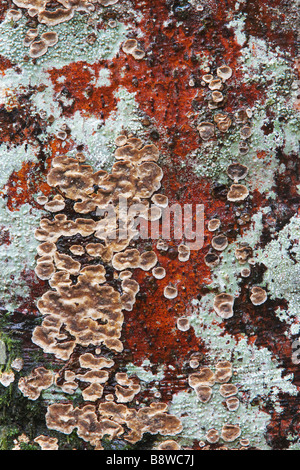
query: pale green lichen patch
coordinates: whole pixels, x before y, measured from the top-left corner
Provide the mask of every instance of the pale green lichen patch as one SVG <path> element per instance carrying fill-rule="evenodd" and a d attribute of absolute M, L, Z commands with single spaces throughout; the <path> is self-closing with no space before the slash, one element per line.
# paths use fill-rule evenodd
<path fill-rule="evenodd" d="M 105 68 L 103 68 L 99 70 L 98 76 L 94 83 L 96 88 L 100 88 L 104 86 L 109 86 L 110 84 L 110 70 Z"/>
<path fill-rule="evenodd" d="M 224 137 L 220 138 L 220 141 L 216 140 L 209 142 L 202 142 L 200 147 L 189 155 L 189 157 L 193 163 L 193 168 L 196 174 L 201 177 L 207 177 L 219 182 L 220 183 L 224 183 L 228 181 L 226 170 L 229 165 L 233 160 L 235 155 L 238 156 L 238 148 L 239 136 L 238 129 L 232 129 L 224 139 Z"/>
<path fill-rule="evenodd" d="M 238 297 L 240 291 L 240 283 L 241 279 L 240 274 L 242 267 L 249 267 L 247 263 L 240 265 L 235 255 L 235 251 L 240 245 L 240 243 L 247 243 L 253 250 L 259 242 L 261 235 L 263 226 L 262 221 L 263 215 L 269 212 L 270 208 L 266 207 L 252 216 L 251 225 L 249 229 L 244 231 L 243 235 L 237 236 L 236 240 L 230 243 L 226 249 L 220 254 L 221 261 L 219 265 L 213 268 L 211 276 L 212 281 L 209 285 L 209 289 L 217 289 L 221 292 L 226 292 Z"/>
<path fill-rule="evenodd" d="M 74 18 L 68 21 L 55 26 L 51 27 L 51 31 L 55 31 L 58 35 L 59 39 L 58 43 L 54 46 L 48 49 L 47 54 L 36 59 L 36 63 L 34 65 L 31 59 L 26 59 L 28 56 L 28 48 L 23 45 L 23 41 L 27 31 L 26 20 L 27 19 L 23 18 L 13 25 L 10 21 L 6 20 L 0 24 L 0 54 L 15 63 L 24 70 L 27 70 L 33 76 L 44 68 L 59 68 L 69 64 L 75 61 L 85 61 L 91 64 L 103 59 L 109 59 L 114 58 L 126 36 L 127 27 L 121 23 L 116 23 L 116 28 L 107 28 L 98 30 L 98 28 L 89 26 L 93 20 L 97 23 L 101 18 L 99 13 L 95 12 L 88 16 L 86 15 L 75 14 Z M 87 38 L 92 32 L 96 37 L 95 43 L 91 44 L 87 43 Z M 38 29 L 40 34 L 49 30 L 46 25 L 39 24 Z M 90 23 L 86 20 L 90 17 Z"/>
<path fill-rule="evenodd" d="M 246 84 L 256 84 L 260 87 L 264 84 L 268 91 L 266 96 L 256 101 L 251 109 L 252 116 L 248 123 L 253 130 L 252 135 L 248 141 L 249 152 L 245 154 L 240 154 L 239 149 L 240 136 L 239 131 L 241 126 L 236 124 L 234 116 L 232 116 L 232 125 L 225 135 L 216 131 L 216 138 L 209 142 L 202 142 L 197 151 L 192 152 L 189 156 L 196 174 L 201 177 L 211 178 L 222 185 L 230 182 L 226 174 L 226 169 L 233 161 L 237 161 L 247 166 L 249 170 L 246 182 L 252 191 L 257 190 L 262 193 L 268 193 L 274 185 L 276 172 L 278 171 L 279 163 L 277 153 L 279 148 L 286 154 L 297 154 L 300 131 L 299 114 L 294 108 L 294 104 L 296 97 L 295 76 L 292 70 L 289 57 L 283 55 L 279 49 L 271 51 L 264 40 L 252 37 L 243 48 L 243 52 L 238 60 L 240 68 L 243 72 L 243 79 Z M 199 122 L 204 121 L 213 122 L 214 113 L 208 113 L 204 106 L 199 115 Z M 242 34 L 244 18 L 234 20 L 235 31 Z"/>
<path fill-rule="evenodd" d="M 58 118 L 55 124 L 57 131 L 63 123 L 67 124 L 70 130 L 71 137 L 77 145 L 83 144 L 86 146 L 85 153 L 87 159 L 87 163 L 91 164 L 95 170 L 102 168 L 109 169 L 114 159 L 113 153 L 116 147 L 115 142 L 116 137 L 124 130 L 141 137 L 143 136 L 143 128 L 138 113 L 138 106 L 135 100 L 135 95 L 122 87 L 120 87 L 115 94 L 117 101 L 117 109 L 104 121 L 95 117 L 83 117 L 80 112 L 76 112 L 72 118 Z"/>
<path fill-rule="evenodd" d="M 264 438 L 265 429 L 270 420 L 270 416 L 256 407 L 249 408 L 246 403 L 241 402 L 237 411 L 231 413 L 224 405 L 224 398 L 218 393 L 218 386 L 212 386 L 213 394 L 209 403 L 204 404 L 200 402 L 193 390 L 191 393 L 181 392 L 174 395 L 171 404 L 169 408 L 170 412 L 180 418 L 184 429 L 180 435 L 180 439 L 188 445 L 197 440 L 207 442 L 205 438 L 208 431 L 212 428 L 217 430 L 220 435 L 223 424 L 230 424 L 239 425 L 241 429 L 241 438 L 249 439 L 250 445 L 262 449 L 270 449 Z M 230 448 L 237 448 L 238 440 L 232 443 L 226 443 L 220 438 L 220 443 Z"/>
<path fill-rule="evenodd" d="M 29 294 L 29 288 L 25 278 L 25 273 L 34 269 L 35 265 L 36 248 L 38 243 L 33 236 L 34 231 L 38 225 L 41 217 L 41 211 L 38 211 L 27 204 L 22 205 L 18 211 L 11 212 L 7 207 L 3 199 L 0 202 L 0 226 L 9 232 L 9 243 L 0 245 L 0 256 L 1 270 L 0 274 L 1 294 L 1 301 L 3 308 L 10 312 L 14 311 L 26 298 Z"/>
<path fill-rule="evenodd" d="M 249 342 L 245 336 L 241 335 L 237 339 L 225 332 L 222 324 L 224 320 L 218 317 L 212 308 L 214 294 L 208 294 L 199 299 L 192 300 L 193 312 L 189 319 L 196 335 L 202 339 L 209 350 L 209 366 L 213 368 L 216 361 L 225 360 L 231 361 L 233 368 L 233 377 L 231 381 L 238 387 L 241 404 L 236 412 L 229 412 L 225 410 L 221 400 L 214 395 L 209 405 L 200 403 L 194 393 L 186 394 L 182 392 L 173 397 L 171 408 L 173 413 L 181 417 L 184 428 L 182 436 L 191 439 L 195 436 L 203 441 L 206 432 L 211 427 L 220 427 L 221 423 L 225 421 L 240 425 L 243 437 L 250 439 L 251 444 L 260 448 L 265 448 L 266 444 L 264 435 L 270 416 L 259 409 L 259 402 L 263 403 L 267 400 L 270 405 L 278 414 L 282 411 L 278 400 L 280 392 L 292 395 L 297 395 L 297 387 L 292 384 L 293 374 L 283 375 L 284 371 L 267 348 L 259 348 Z"/>
<path fill-rule="evenodd" d="M 186 439 L 195 439 L 204 440 L 206 432 L 211 428 L 215 428 L 220 431 L 223 423 L 239 424 L 242 431 L 241 436 L 250 440 L 250 445 L 261 448 L 268 448 L 265 438 L 266 426 L 272 417 L 261 410 L 254 400 L 263 401 L 268 400 L 277 412 L 281 411 L 278 401 L 278 395 L 282 392 L 297 396 L 297 387 L 292 384 L 293 375 L 282 376 L 283 370 L 273 358 L 271 352 L 264 348 L 258 348 L 254 345 L 249 344 L 246 337 L 242 337 L 237 340 L 228 334 L 224 334 L 223 328 L 211 308 L 212 295 L 210 294 L 200 300 L 193 300 L 194 313 L 190 319 L 191 324 L 195 331 L 196 335 L 202 338 L 209 349 L 210 367 L 218 361 L 223 360 L 229 360 L 233 366 L 233 376 L 231 380 L 238 388 L 238 396 L 241 404 L 236 412 L 230 412 L 223 406 L 224 399 L 218 395 L 218 385 L 213 385 L 213 395 L 209 404 L 201 403 L 194 392 L 181 392 L 173 396 L 170 411 L 180 417 L 184 428 L 181 436 Z"/>
<path fill-rule="evenodd" d="M 70 401 L 81 400 L 82 398 L 82 394 L 80 388 L 76 389 L 73 394 L 68 394 L 63 392 L 61 388 L 60 388 L 56 385 L 52 384 L 48 389 L 42 391 L 42 398 L 47 404 L 48 405 L 55 403 L 69 403 Z"/>
<path fill-rule="evenodd" d="M 234 33 L 236 42 L 242 47 L 245 43 L 247 39 L 247 37 L 245 33 L 245 15 L 241 14 L 242 15 L 236 15 L 234 19 L 229 22 L 228 25 L 229 28 L 233 28 Z"/>
<path fill-rule="evenodd" d="M 290 71 L 290 58 L 286 52 L 282 52 L 279 47 L 274 48 L 270 48 L 264 39 L 250 36 L 249 40 L 243 49 L 243 53 L 239 60 L 241 67 L 244 72 L 245 80 L 260 83 L 266 83 L 272 79 L 276 81 L 281 78 Z M 268 93 L 273 91 L 268 89 Z M 274 88 L 273 93 L 277 93 Z"/>
<path fill-rule="evenodd" d="M 296 397 L 298 388 L 292 382 L 293 378 L 293 374 L 287 374 L 283 376 L 284 369 L 281 368 L 268 349 L 264 348 L 258 348 L 254 345 L 248 344 L 247 339 L 243 338 L 237 342 L 234 349 L 233 358 L 234 367 L 237 373 L 237 380 L 241 387 L 241 389 L 249 401 L 249 403 L 257 397 L 268 399 L 273 405 L 277 412 L 281 411 L 278 398 L 279 393 L 286 393 Z"/>
<path fill-rule="evenodd" d="M 300 439 L 298 439 L 297 442 L 293 442 L 293 443 L 289 445 L 289 450 L 300 450 Z M 293 435 L 291 438 L 291 439 L 295 439 Z"/>
<path fill-rule="evenodd" d="M 287 300 L 288 304 L 288 315 L 300 318 L 299 315 L 300 291 L 299 278 L 300 280 L 300 269 L 299 264 L 300 260 L 299 241 L 300 219 L 295 215 L 286 226 L 280 231 L 275 239 L 268 243 L 264 249 L 258 249 L 256 253 L 256 258 L 257 262 L 263 263 L 267 268 L 261 285 L 266 287 L 268 291 L 268 295 L 273 299 L 278 298 Z"/>
<path fill-rule="evenodd" d="M 0 144 L 0 162 L 1 166 L 0 179 L 0 189 L 2 189 L 6 184 L 9 178 L 14 171 L 17 171 L 22 168 L 23 163 L 31 161 L 36 162 L 38 161 L 36 156 L 37 150 L 34 146 L 28 144 L 24 144 L 19 146 L 9 148 L 6 144 Z"/>
<path fill-rule="evenodd" d="M 127 364 L 126 367 L 129 376 L 133 374 L 136 374 L 139 379 L 143 382 L 148 383 L 155 381 L 159 381 L 163 379 L 164 377 L 164 367 L 160 367 L 158 371 L 154 374 L 151 370 L 151 363 L 148 359 L 144 360 L 141 366 L 137 366 L 131 363 Z"/>

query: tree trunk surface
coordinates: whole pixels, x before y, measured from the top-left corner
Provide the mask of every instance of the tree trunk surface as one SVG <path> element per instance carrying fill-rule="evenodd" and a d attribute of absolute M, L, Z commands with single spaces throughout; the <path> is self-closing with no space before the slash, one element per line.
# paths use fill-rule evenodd
<path fill-rule="evenodd" d="M 5 450 L 225 450 L 299 450 L 299 390 L 300 383 L 299 262 L 299 78 L 297 1 L 291 0 L 207 0 L 92 0 L 68 1 L 2 0 L 0 8 L 0 192 L 1 267 L 0 328 L 0 449 Z"/>

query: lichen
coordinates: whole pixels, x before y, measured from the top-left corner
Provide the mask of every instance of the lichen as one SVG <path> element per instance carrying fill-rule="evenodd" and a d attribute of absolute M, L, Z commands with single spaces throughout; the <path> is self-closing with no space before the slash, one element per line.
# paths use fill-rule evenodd
<path fill-rule="evenodd" d="M 15 147 L 10 148 L 7 144 L 3 143 L 0 146 L 1 173 L 0 174 L 0 191 L 5 186 L 13 172 L 21 169 L 23 164 L 27 162 L 37 162 L 38 160 L 36 155 L 38 150 L 32 145 L 25 144 Z"/>
<path fill-rule="evenodd" d="M 151 370 L 151 362 L 147 359 L 143 361 L 143 362 L 140 367 L 131 363 L 127 364 L 126 367 L 127 372 L 131 375 L 132 374 L 136 374 L 142 382 L 148 383 L 153 382 L 153 381 L 158 382 L 163 379 L 165 374 L 163 365 L 160 369 L 159 367 L 157 372 L 153 373 Z"/>
<path fill-rule="evenodd" d="M 285 314 L 292 317 L 299 323 L 299 306 L 300 298 L 299 289 L 300 267 L 299 268 L 300 256 L 298 241 L 299 237 L 300 221 L 298 217 L 294 216 L 286 226 L 276 234 L 276 238 L 268 243 L 264 249 L 257 249 L 256 256 L 257 262 L 262 263 L 267 269 L 264 275 L 261 285 L 267 287 L 270 296 L 273 300 L 278 298 L 285 299 L 288 303 L 288 308 Z"/>
<path fill-rule="evenodd" d="M 9 233 L 10 243 L 0 245 L 0 257 L 2 269 L 0 275 L 0 281 L 2 286 L 2 307 L 9 312 L 12 312 L 20 306 L 29 295 L 30 291 L 26 278 L 26 274 L 30 275 L 34 268 L 35 264 L 36 248 L 38 244 L 36 240 L 32 237 L 32 232 L 36 226 L 40 217 L 41 211 L 37 210 L 27 203 L 21 206 L 19 210 L 13 212 L 8 209 L 3 198 L 0 203 L 0 227 L 6 227 Z"/>
<path fill-rule="evenodd" d="M 26 18 L 22 17 L 19 21 L 12 26 L 11 22 L 6 20 L 0 24 L 0 31 L 2 39 L 0 42 L 0 54 L 13 62 L 17 62 L 24 72 L 25 70 L 33 77 L 45 68 L 49 69 L 53 67 L 60 68 L 73 62 L 82 60 L 92 64 L 102 59 L 111 59 L 116 55 L 120 48 L 120 44 L 124 41 L 127 28 L 118 21 L 115 28 L 103 28 L 99 30 L 89 25 L 86 15 L 77 14 L 72 19 L 67 22 L 51 27 L 51 30 L 57 32 L 59 39 L 58 43 L 47 51 L 46 55 L 38 58 L 34 66 L 31 60 L 28 61 L 23 58 L 28 54 L 28 49 L 22 44 L 27 30 L 26 23 Z M 93 44 L 88 44 L 86 40 L 91 31 L 95 34 L 97 39 Z M 88 15 L 96 24 L 99 20 L 99 14 L 95 12 Z M 40 24 L 38 28 L 40 35 L 48 30 L 47 26 Z"/>

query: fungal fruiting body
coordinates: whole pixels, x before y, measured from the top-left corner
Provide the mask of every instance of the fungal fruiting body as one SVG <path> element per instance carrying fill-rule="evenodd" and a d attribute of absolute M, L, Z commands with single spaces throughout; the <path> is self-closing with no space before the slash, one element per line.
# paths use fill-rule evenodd
<path fill-rule="evenodd" d="M 153 145 L 142 145 L 139 139 L 121 138 L 117 140 L 118 144 L 115 154 L 116 161 L 110 174 L 104 171 L 94 172 L 80 152 L 76 157 L 58 156 L 52 160 L 52 167 L 48 175 L 48 184 L 60 191 L 51 201 L 40 199 L 48 211 L 53 213 L 52 218 L 43 218 L 35 234 L 39 242 L 36 275 L 43 280 L 47 280 L 51 289 L 44 294 L 38 302 L 38 309 L 44 318 L 41 324 L 34 329 L 32 339 L 34 343 L 66 364 L 56 375 L 40 367 L 34 370 L 30 376 L 19 379 L 19 390 L 33 401 L 54 382 L 66 393 L 72 395 L 77 390 L 81 390 L 82 397 L 89 405 L 74 408 L 72 404 L 58 403 L 49 405 L 46 417 L 48 428 L 68 434 L 77 429 L 77 435 L 97 448 L 101 448 L 101 439 L 106 434 L 111 439 L 122 436 L 129 442 L 134 443 L 141 439 L 145 432 L 173 435 L 179 433 L 182 427 L 179 419 L 167 413 L 167 404 L 153 403 L 148 407 L 137 411 L 128 408 L 126 404 L 132 402 L 141 390 L 138 379 L 121 372 L 115 372 L 114 395 L 106 392 L 106 386 L 111 379 L 114 354 L 122 353 L 123 345 L 120 339 L 124 320 L 124 311 L 132 309 L 140 286 L 131 276 L 133 270 L 151 271 L 158 280 L 165 276 L 165 269 L 157 266 L 157 254 L 153 251 L 140 252 L 129 245 L 137 233 L 132 227 L 132 218 L 120 214 L 120 194 L 126 195 L 128 205 L 140 203 L 140 209 L 146 218 L 150 199 L 160 186 L 162 171 L 157 164 L 159 150 Z M 108 262 L 120 275 L 114 276 L 119 282 L 118 289 L 108 283 L 106 278 Z M 77 218 L 69 219 L 63 212 L 68 201 L 72 202 Z M 107 208 L 109 203 L 119 216 L 118 226 L 109 210 L 96 215 L 99 208 Z M 79 372 L 67 367 L 74 355 L 79 355 Z M 176 288 L 168 286 L 167 298 L 175 298 Z M 155 201 L 162 206 L 166 203 L 165 198 L 159 196 Z M 39 445 L 51 445 L 39 437 Z M 109 353 L 101 354 L 101 346 L 105 347 Z M 114 237 L 114 229 L 123 237 Z M 183 250 L 182 255 L 187 256 L 187 251 Z"/>

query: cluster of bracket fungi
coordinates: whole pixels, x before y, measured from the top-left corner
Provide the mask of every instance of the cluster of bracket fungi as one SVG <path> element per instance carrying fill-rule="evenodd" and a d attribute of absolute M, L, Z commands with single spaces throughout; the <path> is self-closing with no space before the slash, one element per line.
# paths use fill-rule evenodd
<path fill-rule="evenodd" d="M 156 402 L 137 410 L 129 405 L 141 390 L 137 376 L 128 377 L 127 373 L 117 371 L 114 354 L 122 353 L 123 345 L 120 339 L 124 317 L 123 311 L 132 310 L 140 286 L 132 277 L 132 271 L 137 268 L 150 272 L 159 280 L 166 276 L 165 268 L 159 266 L 156 253 L 150 250 L 141 253 L 130 245 L 138 233 L 133 221 L 137 214 L 134 210 L 129 217 L 131 207 L 138 207 L 140 216 L 146 221 L 159 220 L 168 202 L 167 197 L 157 192 L 160 188 L 163 174 L 158 164 L 159 152 L 154 144 L 144 145 L 140 139 L 122 134 L 116 140 L 115 162 L 110 173 L 103 170 L 94 172 L 81 151 L 74 157 L 56 156 L 47 177 L 48 184 L 58 192 L 50 199 L 41 195 L 37 201 L 54 216 L 42 219 L 34 237 L 39 241 L 36 274 L 40 279 L 48 281 L 51 288 L 38 302 L 38 308 L 43 317 L 42 324 L 33 330 L 32 341 L 47 352 L 66 364 L 56 373 L 43 367 L 35 368 L 29 376 L 20 378 L 18 386 L 24 396 L 36 401 L 41 392 L 54 384 L 67 394 L 73 395 L 79 388 L 85 405 L 76 407 L 71 403 L 55 403 L 48 406 L 46 420 L 47 428 L 69 434 L 76 428 L 78 436 L 98 449 L 102 449 L 101 440 L 105 437 L 110 439 L 121 438 L 133 444 L 139 441 L 145 432 L 170 436 L 180 433 L 182 425 L 178 417 L 169 414 L 165 403 Z M 220 383 L 220 392 L 229 411 L 238 410 L 237 386 L 229 383 L 232 376 L 232 365 L 227 361 L 217 362 L 215 373 L 208 367 L 198 368 L 199 362 L 190 365 L 197 370 L 188 376 L 188 383 L 195 391 L 200 402 L 207 403 L 211 398 L 213 384 Z M 226 442 L 232 442 L 241 435 L 240 426 L 225 423 L 220 436 L 215 429 L 210 429 L 206 437 L 208 445 L 218 442 L 219 438 Z M 214 309 L 223 319 L 232 316 L 234 299 L 230 294 L 222 293 L 215 297 Z M 253 253 L 247 246 L 236 249 L 236 257 L 242 265 Z M 38 436 L 37 441 L 42 448 L 57 447 L 57 442 L 46 436 Z M 190 256 L 190 248 L 182 243 L 178 248 L 178 259 L 186 262 Z M 226 237 L 213 239 L 212 243 L 214 250 L 223 250 L 228 244 Z M 262 298 L 263 288 L 252 288 L 251 302 L 258 304 Z M 183 332 L 190 328 L 188 317 L 182 317 L 177 320 L 177 328 Z M 164 291 L 165 297 L 171 299 L 177 296 L 177 288 L 169 284 Z M 113 279 L 119 283 L 119 290 L 112 286 L 107 275 L 107 265 L 113 267 Z M 219 219 L 211 219 L 208 229 L 215 232 L 220 226 Z M 179 448 L 175 441 L 164 441 L 161 448 Z M 124 216 L 121 209 L 122 198 L 126 198 L 128 210 Z M 118 221 L 107 211 L 108 204 L 112 204 Z M 166 241 L 158 240 L 157 249 L 165 249 Z M 118 237 L 111 237 L 114 230 L 118 233 Z M 71 216 L 62 213 L 66 208 Z"/>
<path fill-rule="evenodd" d="M 101 170 L 95 173 L 90 165 L 85 164 L 83 153 L 78 153 L 75 158 L 57 156 L 52 161 L 52 167 L 48 175 L 48 184 L 58 191 L 51 201 L 43 195 L 37 201 L 53 214 L 53 218 L 43 218 L 34 236 L 39 240 L 36 274 L 40 279 L 48 281 L 51 288 L 38 302 L 38 308 L 43 317 L 43 323 L 33 331 L 32 341 L 43 349 L 45 353 L 53 354 L 58 359 L 67 362 L 57 374 L 42 367 L 36 368 L 29 376 L 20 378 L 19 387 L 23 394 L 33 400 L 37 399 L 42 391 L 54 384 L 68 394 L 74 394 L 79 387 L 86 405 L 74 408 L 71 403 L 57 403 L 49 405 L 46 417 L 47 427 L 69 435 L 76 427 L 79 437 L 100 449 L 103 436 L 113 439 L 121 437 L 132 444 L 138 442 L 145 432 L 164 435 L 174 435 L 182 430 L 180 419 L 167 413 L 167 405 L 163 403 L 153 403 L 138 410 L 127 406 L 141 390 L 137 378 L 115 370 L 113 354 L 122 353 L 123 345 L 120 339 L 124 316 L 123 311 L 132 309 L 140 285 L 131 277 L 133 269 L 139 268 L 145 271 L 153 269 L 159 270 L 157 257 L 154 251 L 139 252 L 136 248 L 130 248 L 130 244 L 138 232 L 133 227 L 133 218 L 137 213 L 123 217 L 120 208 L 120 195 L 126 198 L 129 210 L 133 204 L 139 204 L 141 214 L 147 221 L 151 214 L 149 203 L 151 196 L 156 212 L 155 217 L 161 217 L 160 207 L 155 202 L 162 204 L 164 197 L 157 193 L 163 174 L 157 162 L 159 155 L 156 145 L 143 145 L 140 139 L 123 135 L 116 139 L 115 162 L 110 173 Z M 112 203 L 118 216 L 116 228 L 107 211 L 100 217 L 95 209 L 105 208 Z M 107 278 L 106 266 L 110 263 L 114 270 L 114 279 L 119 281 L 119 290 L 112 286 Z M 69 218 L 62 212 L 67 205 L 74 217 Z M 113 228 L 118 230 L 118 238 L 111 237 Z M 74 363 L 78 366 L 74 372 Z"/>

